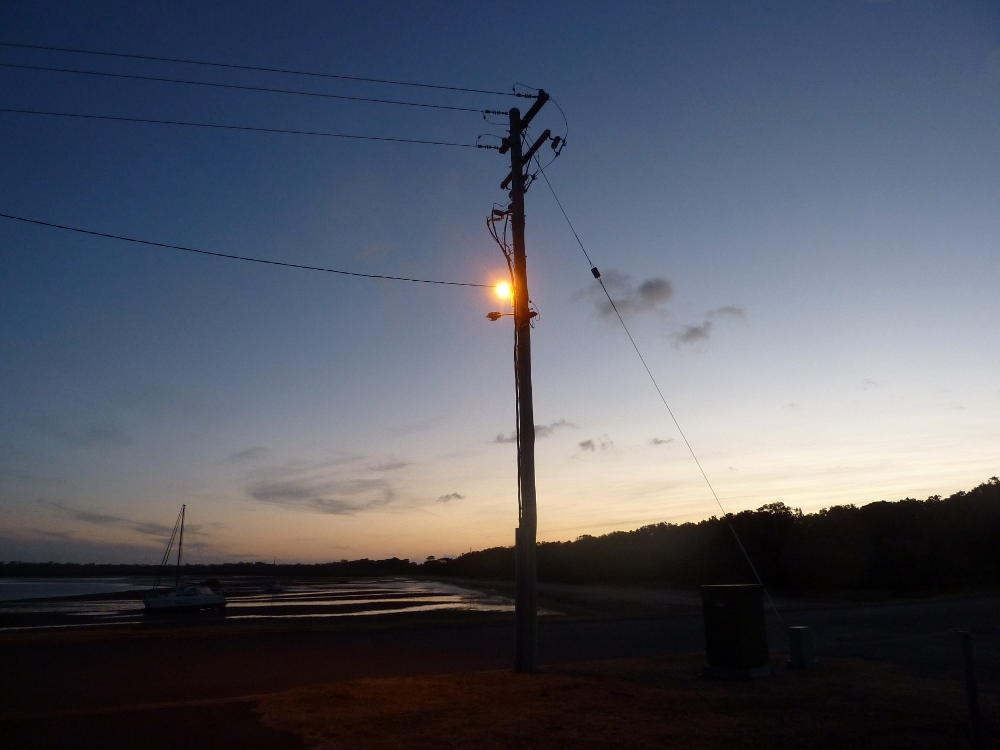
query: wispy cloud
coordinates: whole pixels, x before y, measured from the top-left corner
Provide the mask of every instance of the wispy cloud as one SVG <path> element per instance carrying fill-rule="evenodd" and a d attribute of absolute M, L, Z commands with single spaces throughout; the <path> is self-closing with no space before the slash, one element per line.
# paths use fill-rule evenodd
<path fill-rule="evenodd" d="M 560 419 L 547 425 L 535 425 L 535 432 L 536 438 L 542 438 L 550 436 L 557 430 L 563 428 L 576 429 L 578 426 L 564 419 Z"/>
<path fill-rule="evenodd" d="M 556 421 L 546 425 L 535 424 L 535 439 L 548 437 L 561 428 L 576 429 L 577 425 L 564 419 L 560 419 Z M 512 443 L 516 442 L 517 437 L 515 432 L 505 434 L 501 433 L 497 434 L 493 441 L 496 443 Z"/>
<path fill-rule="evenodd" d="M 674 442 L 674 438 L 664 438 L 654 437 L 650 440 L 650 444 L 655 446 L 666 445 Z"/>
<path fill-rule="evenodd" d="M 733 305 L 725 305 L 714 309 L 707 312 L 707 317 L 711 319 L 725 317 L 746 318 L 746 313 L 744 307 Z"/>
<path fill-rule="evenodd" d="M 260 470 L 255 473 L 247 489 L 249 496 L 259 502 L 300 510 L 335 515 L 350 515 L 387 506 L 394 500 L 396 494 L 390 482 L 381 476 L 364 476 L 340 467 L 348 459 L 336 459 L 325 463 L 291 465 Z"/>
<path fill-rule="evenodd" d="M 707 311 L 704 318 L 701 322 L 682 326 L 679 330 L 672 333 L 670 337 L 676 347 L 708 341 L 713 333 L 715 322 L 722 318 L 733 318 L 744 319 L 746 315 L 745 309 L 735 305 L 725 305 Z"/>
<path fill-rule="evenodd" d="M 232 454 L 225 459 L 224 462 L 231 463 L 250 463 L 258 461 L 265 457 L 268 452 L 266 448 L 262 446 L 252 446 Z"/>
<path fill-rule="evenodd" d="M 603 435 L 595 439 L 587 439 L 578 443 L 578 447 L 583 451 L 591 452 L 604 451 L 613 448 L 614 444 L 608 435 Z"/>
<path fill-rule="evenodd" d="M 465 496 L 457 492 L 453 492 L 438 497 L 437 501 L 441 503 L 448 503 L 455 500 L 460 500 L 465 499 Z"/>
<path fill-rule="evenodd" d="M 79 521 L 104 527 L 111 527 L 127 529 L 142 535 L 160 538 L 169 537 L 173 527 L 160 523 L 132 519 L 122 516 L 74 507 L 58 501 L 39 498 L 35 501 L 40 505 L 51 510 L 64 517 Z M 199 533 L 199 528 L 196 524 L 185 528 L 193 533 Z"/>
<path fill-rule="evenodd" d="M 400 469 L 410 465 L 410 462 L 398 460 L 396 461 L 389 461 L 369 467 L 370 470 L 376 472 L 388 472 Z"/>
<path fill-rule="evenodd" d="M 711 320 L 706 320 L 698 324 L 684 326 L 678 331 L 672 334 L 672 337 L 676 346 L 691 344 L 703 341 L 707 341 L 710 337 L 713 324 Z"/>
<path fill-rule="evenodd" d="M 43 529 L 31 528 L 22 529 L 22 537 L 32 538 L 36 537 L 54 540 L 66 541 L 76 539 L 70 532 L 64 531 Z"/>
<path fill-rule="evenodd" d="M 634 282 L 631 277 L 611 268 L 602 272 L 602 280 L 619 311 L 625 317 L 648 312 L 657 312 L 673 295 L 673 286 L 668 279 L 661 277 L 650 277 L 638 283 Z M 599 314 L 608 317 L 615 317 L 614 309 L 601 289 L 592 287 L 578 296 L 590 298 Z"/>

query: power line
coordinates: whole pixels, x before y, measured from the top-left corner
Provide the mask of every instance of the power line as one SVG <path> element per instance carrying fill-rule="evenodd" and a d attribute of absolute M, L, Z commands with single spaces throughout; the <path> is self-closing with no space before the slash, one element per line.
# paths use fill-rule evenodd
<path fill-rule="evenodd" d="M 711 494 L 723 515 L 728 515 L 723 505 L 698 457 L 680 424 L 622 315 L 607 288 L 597 268 L 592 261 L 577 232 L 556 193 L 545 171 L 540 171 L 543 177 L 590 267 L 592 274 L 600 285 L 646 373 L 689 452 Z M 739 548 L 747 562 L 755 578 L 762 588 L 771 608 L 779 620 L 783 620 L 773 601 L 764 582 L 736 530 L 732 523 L 726 522 Z"/>
<path fill-rule="evenodd" d="M 63 73 L 123 79 L 159 82 L 279 94 L 306 96 L 351 101 L 387 104 L 415 107 L 476 113 L 484 113 L 483 109 L 417 102 L 306 91 L 244 85 L 162 77 L 67 68 L 7 63 L 0 63 L 1 68 Z"/>
<path fill-rule="evenodd" d="M 536 98 L 531 94 L 461 87 L 446 85 L 373 78 L 263 66 L 256 66 L 208 61 L 186 58 L 175 58 L 159 56 L 129 54 L 116 52 L 5 42 L 0 42 L 1 47 L 82 54 L 161 62 L 180 63 L 222 68 L 278 73 L 392 85 L 437 89 L 450 91 L 530 98 Z"/>
<path fill-rule="evenodd" d="M 554 189 L 544 170 L 540 170 L 543 176 L 555 201 L 575 238 L 589 265 L 593 272 L 596 267 L 588 253 L 562 204 L 554 190 Z M 601 281 L 598 275 L 597 279 Z M 604 286 L 602 281 L 601 285 Z"/>
<path fill-rule="evenodd" d="M 315 266 L 236 255 L 153 241 L 91 230 L 8 214 L 0 212 L 0 218 L 83 234 L 168 249 L 234 260 L 343 275 L 357 277 L 465 287 L 492 288 L 491 284 L 484 284 L 403 277 L 379 274 L 369 274 Z"/>
<path fill-rule="evenodd" d="M 259 127 L 225 124 L 209 123 L 102 115 L 8 108 L 0 108 L 0 112 L 47 116 L 103 120 L 152 124 L 207 128 L 305 136 L 311 136 L 430 145 L 498 150 L 496 146 L 483 145 L 472 143 L 464 143 L 352 134 Z"/>

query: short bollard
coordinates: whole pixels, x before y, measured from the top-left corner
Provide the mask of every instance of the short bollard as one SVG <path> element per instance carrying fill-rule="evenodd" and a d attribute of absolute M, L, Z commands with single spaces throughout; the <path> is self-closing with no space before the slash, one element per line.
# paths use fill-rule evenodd
<path fill-rule="evenodd" d="M 968 630 L 958 630 L 962 647 L 967 699 L 970 718 L 969 727 L 969 737 L 972 748 L 978 750 L 983 747 L 982 740 L 982 726 L 976 677 L 972 633 Z"/>
<path fill-rule="evenodd" d="M 789 641 L 789 668 L 808 669 L 815 667 L 816 662 L 813 650 L 811 634 L 808 626 L 789 626 L 787 630 Z"/>

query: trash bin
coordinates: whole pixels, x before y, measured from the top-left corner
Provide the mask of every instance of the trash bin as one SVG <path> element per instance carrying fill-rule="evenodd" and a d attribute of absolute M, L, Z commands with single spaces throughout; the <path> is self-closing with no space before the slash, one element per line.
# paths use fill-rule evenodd
<path fill-rule="evenodd" d="M 810 631 L 807 626 L 789 626 L 787 630 L 789 642 L 789 658 L 788 663 L 790 667 L 800 669 L 810 669 L 816 666 L 816 660 L 814 655 Z"/>
<path fill-rule="evenodd" d="M 757 673 L 768 668 L 768 653 L 763 604 L 763 593 L 761 585 L 704 585 L 701 586 L 708 672 L 723 674 Z"/>

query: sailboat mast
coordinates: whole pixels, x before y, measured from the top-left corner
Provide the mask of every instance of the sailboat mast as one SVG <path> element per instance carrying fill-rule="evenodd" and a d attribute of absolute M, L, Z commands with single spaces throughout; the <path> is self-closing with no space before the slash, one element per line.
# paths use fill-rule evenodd
<path fill-rule="evenodd" d="M 178 545 L 176 569 L 175 582 L 175 588 L 179 588 L 179 582 L 181 570 L 182 548 L 183 544 L 184 522 L 186 508 L 186 504 L 182 504 L 182 507 L 180 523 L 180 532 Z"/>

